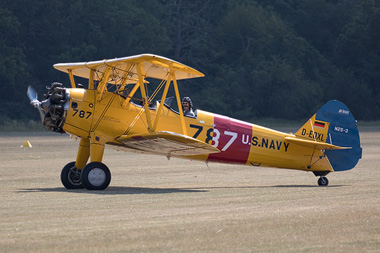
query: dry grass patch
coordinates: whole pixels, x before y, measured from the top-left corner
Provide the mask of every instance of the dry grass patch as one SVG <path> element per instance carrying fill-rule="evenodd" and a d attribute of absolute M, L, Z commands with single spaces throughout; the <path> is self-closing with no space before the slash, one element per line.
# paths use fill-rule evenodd
<path fill-rule="evenodd" d="M 5 252 L 63 252 L 130 251 L 184 252 L 195 251 L 260 251 L 264 252 L 303 251 L 311 252 L 336 251 L 377 252 L 380 248 L 380 190 L 379 157 L 380 131 L 362 131 L 363 158 L 355 169 L 347 172 L 329 174 L 330 187 L 317 187 L 316 177 L 310 173 L 286 170 L 215 164 L 210 164 L 210 171 L 204 163 L 160 157 L 130 154 L 107 149 L 103 161 L 112 171 L 112 179 L 109 189 L 99 192 L 64 189 L 60 181 L 60 171 L 65 164 L 75 159 L 79 142 L 60 135 L 0 134 L 0 196 L 1 200 L 0 215 L 0 251 Z M 19 148 L 25 140 L 29 140 L 34 148 Z"/>

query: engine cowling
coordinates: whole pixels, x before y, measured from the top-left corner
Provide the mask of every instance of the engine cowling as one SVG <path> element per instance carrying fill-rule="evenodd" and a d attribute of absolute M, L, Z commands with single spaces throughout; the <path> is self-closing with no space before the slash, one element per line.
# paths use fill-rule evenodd
<path fill-rule="evenodd" d="M 62 128 L 65 122 L 67 111 L 69 105 L 70 95 L 66 88 L 64 88 L 62 84 L 57 82 L 53 82 L 50 87 L 46 87 L 48 91 L 45 95 L 45 99 L 41 102 L 41 106 L 44 111 L 43 124 L 45 129 L 50 131 L 62 133 L 66 132 Z"/>

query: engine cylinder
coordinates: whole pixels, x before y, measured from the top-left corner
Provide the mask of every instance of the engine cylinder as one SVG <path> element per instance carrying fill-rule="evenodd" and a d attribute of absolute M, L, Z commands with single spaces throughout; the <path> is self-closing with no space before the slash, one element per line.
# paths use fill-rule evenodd
<path fill-rule="evenodd" d="M 45 95 L 45 101 L 43 101 L 43 108 L 45 112 L 44 121 L 43 119 L 43 124 L 46 130 L 57 132 L 64 133 L 62 128 L 65 118 L 65 113 L 64 106 L 67 101 L 66 90 L 61 83 L 53 82 L 50 87 L 46 87 L 48 91 Z"/>

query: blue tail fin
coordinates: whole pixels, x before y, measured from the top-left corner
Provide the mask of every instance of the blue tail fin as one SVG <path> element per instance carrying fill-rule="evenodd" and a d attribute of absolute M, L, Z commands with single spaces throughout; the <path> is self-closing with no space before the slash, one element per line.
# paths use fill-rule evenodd
<path fill-rule="evenodd" d="M 362 149 L 360 146 L 360 139 L 356 121 L 350 111 L 345 104 L 336 100 L 331 100 L 324 105 L 316 114 L 316 120 L 329 122 L 328 136 L 326 136 L 326 142 L 335 145 L 345 147 L 351 147 L 351 149 L 337 150 L 326 150 L 325 154 L 326 154 L 335 172 L 336 171 L 341 171 L 353 169 L 362 155 Z"/>

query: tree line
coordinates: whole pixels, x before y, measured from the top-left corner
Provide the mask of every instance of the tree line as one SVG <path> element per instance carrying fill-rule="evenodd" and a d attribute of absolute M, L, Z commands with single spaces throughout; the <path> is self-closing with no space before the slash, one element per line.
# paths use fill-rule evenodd
<path fill-rule="evenodd" d="M 161 55 L 193 67 L 204 73 L 207 77 L 180 82 L 181 95 L 191 97 L 197 108 L 245 120 L 251 120 L 269 117 L 287 119 L 301 119 L 310 117 L 317 109 L 330 99 L 338 99 L 345 103 L 359 120 L 380 120 L 380 89 L 379 80 L 380 70 L 380 0 L 254 0 L 168 0 L 90 0 L 3 0 L 0 5 L 0 120 L 17 119 L 38 119 L 38 113 L 30 106 L 26 93 L 28 84 L 34 86 L 42 97 L 46 86 L 55 81 L 69 85 L 68 77 L 54 69 L 52 65 L 59 62 L 89 61 L 149 53 Z"/>

